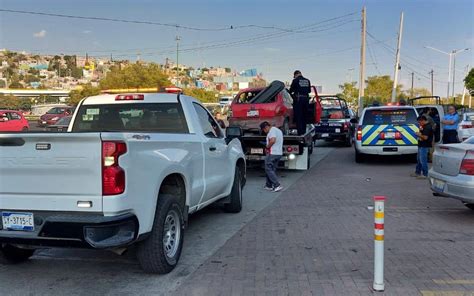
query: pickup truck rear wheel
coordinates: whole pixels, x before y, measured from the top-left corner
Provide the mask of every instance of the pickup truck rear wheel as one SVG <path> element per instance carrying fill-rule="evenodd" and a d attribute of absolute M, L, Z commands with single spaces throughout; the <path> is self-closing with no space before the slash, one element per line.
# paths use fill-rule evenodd
<path fill-rule="evenodd" d="M 0 263 L 3 264 L 12 264 L 19 263 L 23 262 L 27 260 L 33 255 L 35 250 L 33 249 L 23 249 L 7 244 L 3 245 L 0 245 Z"/>
<path fill-rule="evenodd" d="M 183 243 L 184 225 L 183 211 L 177 198 L 169 194 L 160 194 L 158 200 L 153 227 L 149 237 L 138 245 L 137 252 L 137 258 L 142 268 L 145 272 L 152 273 L 163 274 L 171 272 L 179 261 Z"/>
<path fill-rule="evenodd" d="M 230 201 L 231 202 L 224 204 L 224 211 L 231 213 L 238 213 L 241 211 L 242 207 L 242 174 L 241 170 L 239 166 L 236 166 L 234 180 L 230 196 Z"/>

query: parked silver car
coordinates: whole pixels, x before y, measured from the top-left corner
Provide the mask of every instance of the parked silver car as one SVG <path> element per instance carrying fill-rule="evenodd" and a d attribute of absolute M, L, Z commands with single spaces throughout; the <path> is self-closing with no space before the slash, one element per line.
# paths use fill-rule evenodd
<path fill-rule="evenodd" d="M 460 141 L 463 141 L 472 136 L 474 136 L 474 112 L 468 112 L 463 114 L 461 118 L 461 122 L 459 123 L 457 131 L 458 133 L 458 137 Z"/>
<path fill-rule="evenodd" d="M 433 156 L 433 165 L 429 172 L 430 185 L 434 195 L 448 197 L 460 200 L 469 208 L 474 210 L 474 137 L 472 137 L 459 144 L 448 144 L 436 146 Z"/>

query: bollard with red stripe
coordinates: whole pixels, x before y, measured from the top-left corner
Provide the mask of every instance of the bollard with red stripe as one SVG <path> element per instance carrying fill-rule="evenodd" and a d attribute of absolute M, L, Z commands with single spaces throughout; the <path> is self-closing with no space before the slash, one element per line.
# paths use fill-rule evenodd
<path fill-rule="evenodd" d="M 382 292 L 384 289 L 384 210 L 385 196 L 374 196 L 374 256 L 374 275 L 373 290 Z"/>

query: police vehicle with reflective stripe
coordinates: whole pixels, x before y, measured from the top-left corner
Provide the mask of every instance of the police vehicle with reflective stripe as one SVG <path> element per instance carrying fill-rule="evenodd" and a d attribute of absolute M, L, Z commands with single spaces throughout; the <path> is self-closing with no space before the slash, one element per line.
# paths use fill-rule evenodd
<path fill-rule="evenodd" d="M 355 135 L 355 158 L 356 162 L 361 162 L 365 159 L 366 155 L 395 155 L 416 154 L 418 141 L 415 133 L 419 130 L 417 120 L 418 114 L 415 108 L 411 106 L 378 106 L 376 107 L 369 107 L 364 109 L 360 118 Z"/>

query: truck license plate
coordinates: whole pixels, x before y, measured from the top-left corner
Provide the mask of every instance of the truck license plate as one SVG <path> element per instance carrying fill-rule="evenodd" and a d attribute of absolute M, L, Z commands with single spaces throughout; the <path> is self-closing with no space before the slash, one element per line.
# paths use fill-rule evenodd
<path fill-rule="evenodd" d="M 251 148 L 251 154 L 256 154 L 263 155 L 263 148 Z"/>
<path fill-rule="evenodd" d="M 25 231 L 34 231 L 34 218 L 33 213 L 6 212 L 2 212 L 2 218 L 3 228 L 8 230 Z"/>
<path fill-rule="evenodd" d="M 395 133 L 393 132 L 388 132 L 385 134 L 385 138 L 387 139 L 391 139 L 395 138 Z"/>
<path fill-rule="evenodd" d="M 338 128 L 336 129 L 335 130 L 336 133 L 340 133 L 340 129 Z"/>
<path fill-rule="evenodd" d="M 324 133 L 320 136 L 323 138 L 325 138 L 329 137 L 329 134 L 328 133 Z"/>
<path fill-rule="evenodd" d="M 434 179 L 433 180 L 433 189 L 436 191 L 440 192 L 444 192 L 445 182 L 440 180 Z"/>
<path fill-rule="evenodd" d="M 249 110 L 247 113 L 247 117 L 258 117 L 259 115 L 259 111 L 257 110 Z"/>

